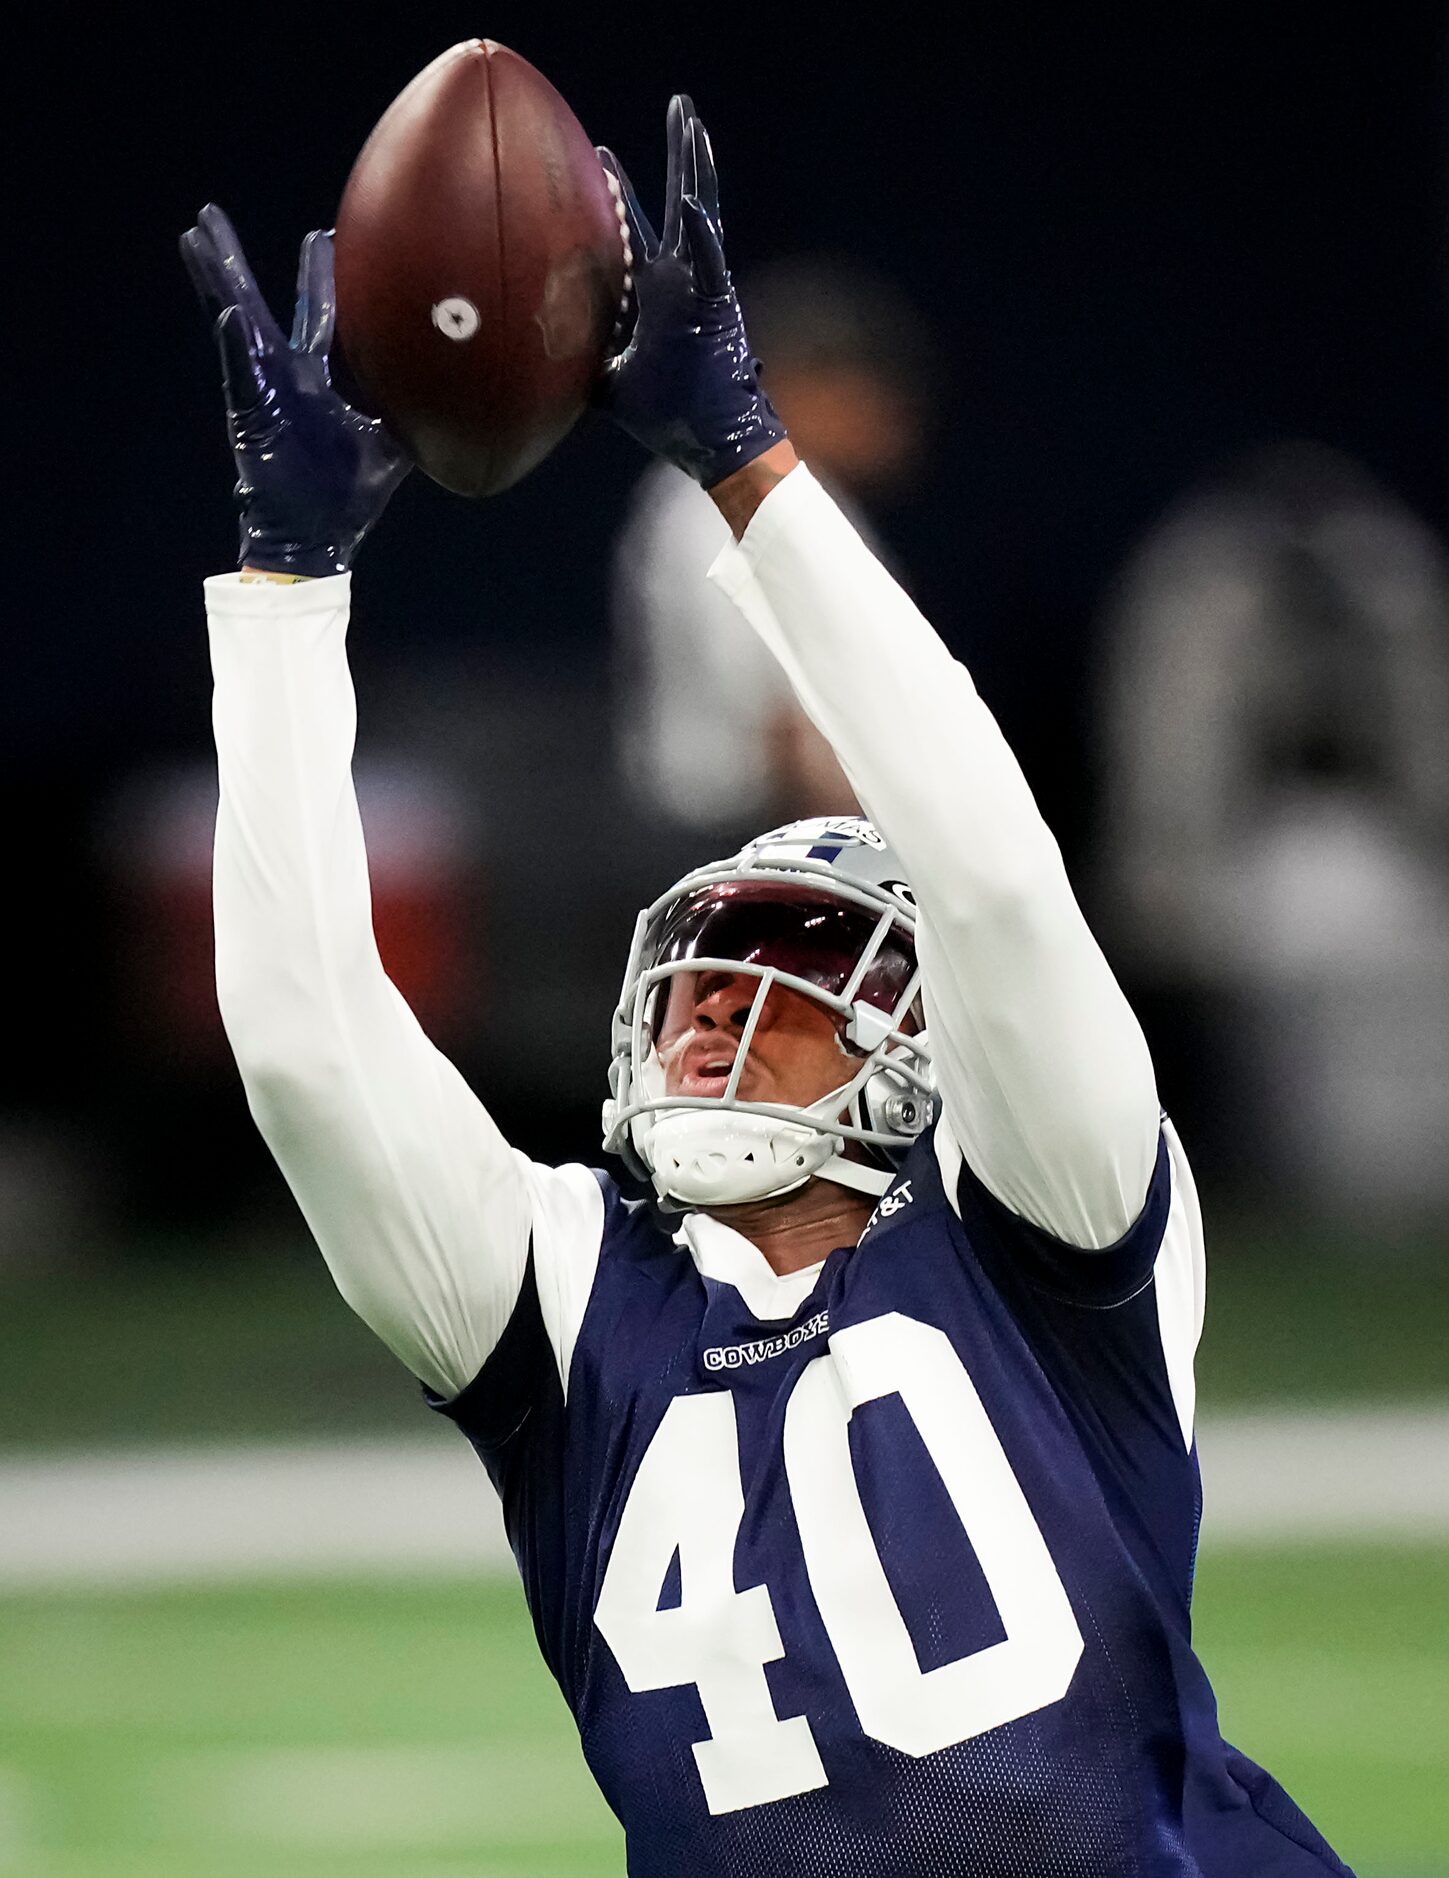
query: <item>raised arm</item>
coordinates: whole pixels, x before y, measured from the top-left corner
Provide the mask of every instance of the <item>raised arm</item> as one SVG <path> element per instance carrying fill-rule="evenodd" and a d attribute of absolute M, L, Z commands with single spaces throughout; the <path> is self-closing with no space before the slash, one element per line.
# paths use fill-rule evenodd
<path fill-rule="evenodd" d="M 344 1297 L 399 1357 L 440 1396 L 454 1396 L 476 1376 L 519 1302 L 532 1252 L 539 1307 L 565 1377 L 570 1331 L 580 1316 L 602 1225 L 602 1195 L 587 1170 L 539 1168 L 511 1149 L 457 1072 L 430 1043 L 384 972 L 373 936 L 366 856 L 351 775 L 356 709 L 345 653 L 352 554 L 408 466 L 378 425 L 349 410 L 330 390 L 325 363 L 332 313 L 330 241 L 314 234 L 304 247 L 297 320 L 290 346 L 271 323 L 226 218 L 209 209 L 182 245 L 190 269 L 217 316 L 242 514 L 242 572 L 207 582 L 220 791 L 214 874 L 218 994 L 255 1120 L 288 1180 Z"/>
<path fill-rule="evenodd" d="M 1096 1249 L 1114 1244 L 1142 1211 L 1157 1153 L 1159 1113 L 1149 1055 L 1138 1025 L 1076 905 L 1057 847 L 1003 738 L 963 668 L 801 465 L 761 386 L 723 256 L 714 165 L 707 136 L 686 98 L 672 106 L 664 236 L 656 241 L 616 160 L 603 153 L 618 177 L 636 251 L 649 257 L 638 276 L 639 318 L 630 344 L 613 365 L 607 394 L 620 424 L 707 487 L 740 539 L 713 570 L 782 664 L 804 709 L 832 746 L 860 800 L 900 855 L 921 907 L 920 955 L 946 1128 L 984 1184 L 1011 1209 L 1070 1245 Z"/>
<path fill-rule="evenodd" d="M 867 811 L 899 854 L 920 906 L 918 936 L 930 1034 L 946 1124 L 983 1184 L 1011 1209 L 1071 1245 L 1105 1248 L 1123 1235 L 1141 1210 L 1156 1157 L 1159 1113 L 1151 1064 L 1139 1025 L 1076 904 L 1060 855 L 1012 753 L 968 675 L 803 465 L 772 486 L 756 477 L 762 500 L 746 521 L 739 487 L 723 496 L 744 523 L 740 546 L 726 550 L 712 570 L 783 665 L 806 712 L 832 745 Z"/>

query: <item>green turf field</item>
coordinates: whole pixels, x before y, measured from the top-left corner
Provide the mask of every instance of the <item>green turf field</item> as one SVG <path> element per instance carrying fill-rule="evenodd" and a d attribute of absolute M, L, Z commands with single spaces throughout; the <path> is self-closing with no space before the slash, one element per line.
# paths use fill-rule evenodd
<path fill-rule="evenodd" d="M 267 1588 L 213 1592 L 23 1596 L 0 1603 L 0 1871 L 38 1878 L 535 1878 L 621 1873 L 620 1837 L 589 1784 L 562 1704 L 538 1660 L 519 1594 L 510 1583 L 462 1586 Z M 1198 1591 L 1199 1646 L 1218 1687 L 1226 1733 L 1273 1769 L 1365 1878 L 1444 1878 L 1449 1830 L 1449 1561 L 1441 1551 L 1393 1549 L 1221 1554 L 1204 1560 Z"/>

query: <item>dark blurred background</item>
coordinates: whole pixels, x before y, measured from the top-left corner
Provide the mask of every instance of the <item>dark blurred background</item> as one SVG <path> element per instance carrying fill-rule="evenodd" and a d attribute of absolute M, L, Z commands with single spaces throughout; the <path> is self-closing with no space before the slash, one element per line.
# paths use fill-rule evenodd
<path fill-rule="evenodd" d="M 537 62 L 657 199 L 668 92 L 687 86 L 712 129 L 722 172 L 730 257 L 740 280 L 800 251 L 844 258 L 893 282 L 929 327 L 934 356 L 922 452 L 911 474 L 864 505 L 873 534 L 998 712 L 1152 1036 L 1163 1088 L 1207 1184 L 1235 1202 L 1312 1197 L 1312 1149 L 1262 1146 L 1253 1078 L 1330 1075 L 1287 1050 L 1267 1069 L 1254 1041 L 1297 1021 L 1274 991 L 1241 995 L 1263 946 L 1303 921 L 1291 900 L 1202 959 L 1139 888 L 1155 843 L 1210 842 L 1219 866 L 1176 894 L 1173 917 L 1246 869 L 1233 841 L 1261 818 L 1253 787 L 1207 832 L 1141 831 L 1141 802 L 1171 798 L 1174 763 L 1133 750 L 1133 721 L 1199 723 L 1194 697 L 1169 699 L 1185 590 L 1188 643 L 1205 671 L 1247 673 L 1225 708 L 1232 763 L 1341 778 L 1382 805 L 1385 763 L 1281 725 L 1262 700 L 1310 697 L 1328 640 L 1349 645 L 1338 702 L 1436 687 L 1449 633 L 1438 599 L 1438 540 L 1449 521 L 1442 32 L 1437 8 L 1394 8 L 1374 21 L 1295 8 L 1071 18 L 1014 7 L 848 29 L 803 11 L 414 6 L 400 10 L 232 10 L 81 32 L 36 80 L 45 154 L 14 206 L 26 239 L 8 404 L 23 460 L 0 737 L 14 994 L 0 1073 L 0 1257 L 29 1265 L 79 1245 L 181 1250 L 291 1216 L 251 1126 L 210 1005 L 206 884 L 210 749 L 201 577 L 233 562 L 231 479 L 214 354 L 174 245 L 204 199 L 228 208 L 277 307 L 288 306 L 299 237 L 331 220 L 354 153 L 404 80 L 452 40 L 485 30 Z M 634 908 L 692 854 L 617 778 L 639 703 L 610 644 L 611 561 L 645 461 L 592 418 L 523 486 L 476 507 L 412 477 L 359 560 L 351 647 L 361 703 L 359 775 L 373 845 L 383 951 L 433 1029 L 519 1144 L 542 1156 L 594 1158 L 610 1009 Z M 1367 528 L 1418 595 L 1403 630 L 1323 573 L 1325 532 Z M 1433 903 L 1446 843 L 1432 779 L 1366 845 L 1413 822 L 1411 869 Z M 1398 1210 L 1437 1218 L 1436 1180 L 1426 1172 Z M 1390 705 L 1371 704 L 1381 752 L 1401 742 Z M 1224 491 L 1245 487 L 1239 533 L 1219 528 Z M 1297 638 L 1282 656 L 1264 651 L 1287 614 Z M 1433 957 L 1416 998 L 1444 1007 Z"/>

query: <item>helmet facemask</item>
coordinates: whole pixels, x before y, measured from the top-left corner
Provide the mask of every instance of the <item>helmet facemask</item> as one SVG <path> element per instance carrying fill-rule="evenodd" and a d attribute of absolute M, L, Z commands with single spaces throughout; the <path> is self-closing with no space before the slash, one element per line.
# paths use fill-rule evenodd
<path fill-rule="evenodd" d="M 933 1091 L 928 1042 L 921 1026 L 913 909 L 898 883 L 843 879 L 825 863 L 791 856 L 788 865 L 762 861 L 747 850 L 734 862 L 696 871 L 640 915 L 615 1021 L 610 1101 L 605 1105 L 605 1146 L 644 1168 L 666 1206 L 725 1205 L 787 1193 L 816 1175 L 872 1193 L 884 1192 L 892 1177 L 890 1163 L 931 1120 Z M 840 1082 L 807 1104 L 747 1099 L 739 1093 L 750 1077 L 751 1053 L 768 1001 L 777 987 L 796 993 L 829 1013 L 840 1054 Z M 719 1035 L 719 1063 L 729 1066 L 716 1091 L 668 1092 L 667 1064 L 692 1034 L 680 1028 L 701 1002 L 699 977 L 728 973 L 735 1012 L 748 1011 Z"/>

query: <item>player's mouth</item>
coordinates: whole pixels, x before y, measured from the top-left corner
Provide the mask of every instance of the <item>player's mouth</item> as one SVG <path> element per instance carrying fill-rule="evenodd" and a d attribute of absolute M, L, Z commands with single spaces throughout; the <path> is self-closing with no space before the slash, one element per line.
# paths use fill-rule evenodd
<path fill-rule="evenodd" d="M 725 1094 L 734 1065 L 735 1058 L 732 1050 L 714 1047 L 707 1049 L 694 1049 L 688 1053 L 681 1067 L 675 1094 L 719 1098 Z M 746 1064 L 742 1077 L 742 1087 L 738 1093 L 743 1094 L 743 1083 L 748 1077 L 750 1065 Z"/>

